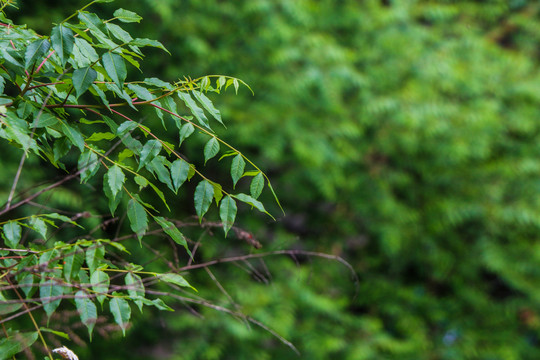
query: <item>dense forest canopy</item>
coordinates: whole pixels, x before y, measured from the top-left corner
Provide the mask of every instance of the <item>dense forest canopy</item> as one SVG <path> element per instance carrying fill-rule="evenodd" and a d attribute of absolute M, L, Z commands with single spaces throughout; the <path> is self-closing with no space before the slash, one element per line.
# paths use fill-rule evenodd
<path fill-rule="evenodd" d="M 191 265 L 231 257 L 243 260 L 182 272 L 199 293 L 184 287 L 163 300 L 174 312 L 148 307 L 141 314 L 135 304 L 125 338 L 111 311 L 100 309 L 92 340 L 70 300 L 38 325 L 70 334 L 70 341 L 45 332 L 51 344 L 69 346 L 81 359 L 158 358 L 177 359 L 298 359 L 288 342 L 306 359 L 534 359 L 539 356 L 540 306 L 540 121 L 540 77 L 538 61 L 540 6 L 536 1 L 457 1 L 255 0 L 229 1 L 207 0 L 116 1 L 93 4 L 88 10 L 108 20 L 119 7 L 141 15 L 141 22 L 119 23 L 135 38 L 158 39 L 171 54 L 156 48 L 145 48 L 140 70 L 128 66 L 126 78 L 137 82 L 154 76 L 172 84 L 218 73 L 245 81 L 255 93 L 244 87 L 208 95 L 228 128 L 212 126 L 219 138 L 232 145 L 266 173 L 279 199 L 279 205 L 267 185 L 258 199 L 276 220 L 239 204 L 236 226 L 226 238 L 216 225 L 221 219 L 215 204 L 199 227 L 192 198 L 199 181 L 186 182 L 178 196 L 168 202 L 171 219 L 175 219 L 195 257 L 173 251 L 165 237 L 144 236 L 149 247 L 140 247 L 136 239 L 128 246 L 132 257 L 148 271 L 164 271 L 150 262 L 158 251 L 166 261 Z M 180 129 L 162 126 L 158 114 L 150 107 L 132 116 L 142 122 L 210 177 L 231 186 L 230 156 L 218 161 L 205 150 L 208 138 L 196 133 L 179 147 Z M 109 210 L 107 197 L 96 195 L 96 183 L 79 184 L 75 179 L 56 189 L 39 203 L 68 215 L 88 213 L 82 224 L 89 229 L 100 226 Z M 88 3 L 56 0 L 4 9 L 7 17 L 48 37 L 57 24 Z M 66 175 L 35 155 L 28 157 L 17 188 L 22 190 Z M 2 139 L 1 197 L 7 200 L 21 159 L 21 150 Z M 330 258 L 301 255 L 252 256 L 282 250 L 317 252 Z M 131 231 L 128 219 L 103 230 L 110 236 Z M 33 330 L 28 317 L 21 316 L 11 322 L 13 329 Z M 238 179 L 237 192 L 250 194 L 252 176 Z M 54 241 L 67 241 L 75 236 L 73 228 L 56 232 Z M 167 211 L 158 196 L 150 202 L 158 211 Z M 35 215 L 36 207 L 23 207 L 20 216 Z M 337 258 L 344 258 L 353 268 L 359 282 Z M 78 152 L 66 165 L 68 171 L 77 167 Z M 264 324 L 264 329 L 248 323 L 248 318 Z M 43 357 L 38 341 L 31 350 Z M 178 110 L 189 112 L 177 97 Z M 3 223 L 16 218 L 6 213 Z M 186 303 L 187 296 L 202 302 Z"/>

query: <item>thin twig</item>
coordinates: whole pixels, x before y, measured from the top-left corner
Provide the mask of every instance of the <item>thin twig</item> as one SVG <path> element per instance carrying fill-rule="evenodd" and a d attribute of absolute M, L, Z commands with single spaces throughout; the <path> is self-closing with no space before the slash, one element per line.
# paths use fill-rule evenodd
<path fill-rule="evenodd" d="M 244 318 L 248 321 L 260 327 L 270 333 L 280 341 L 291 349 L 299 356 L 301 355 L 297 348 L 289 341 L 275 331 L 259 321 L 249 316 L 245 316 L 242 314 L 218 305 L 213 304 L 205 300 L 198 300 L 170 293 L 150 290 L 147 290 L 147 293 L 160 296 L 167 296 L 183 301 L 197 304 L 236 316 Z"/>

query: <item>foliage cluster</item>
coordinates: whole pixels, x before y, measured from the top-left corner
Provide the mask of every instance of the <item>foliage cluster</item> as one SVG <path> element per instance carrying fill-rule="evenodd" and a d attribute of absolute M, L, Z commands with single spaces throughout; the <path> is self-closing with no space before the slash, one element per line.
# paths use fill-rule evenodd
<path fill-rule="evenodd" d="M 184 55 L 179 63 L 163 58 L 157 60 L 167 76 L 187 67 L 200 74 L 211 70 L 232 74 L 256 85 L 258 100 L 246 106 L 247 97 L 231 98 L 221 110 L 236 120 L 226 137 L 246 148 L 278 179 L 288 218 L 283 219 L 284 226 L 263 231 L 278 247 L 299 235 L 297 247 L 328 251 L 346 257 L 359 272 L 361 288 L 356 300 L 340 292 L 350 280 L 339 267 L 315 281 L 320 290 L 289 286 L 286 275 L 280 280 L 279 272 L 289 266 L 281 263 L 272 269 L 275 298 L 239 300 L 246 307 L 259 301 L 267 305 L 256 312 L 277 323 L 308 359 L 442 358 L 535 358 L 538 354 L 538 236 L 540 208 L 538 203 L 539 153 L 538 42 L 539 10 L 536 1 L 474 3 L 466 1 L 244 1 L 232 3 L 209 1 L 176 1 L 143 2 L 162 18 L 161 26 L 154 29 L 156 36 L 179 44 L 171 52 Z M 207 328 L 205 337 L 186 330 L 178 335 L 190 337 L 184 346 L 178 344 L 178 358 L 185 358 L 196 342 L 201 346 L 190 358 L 229 358 L 232 353 L 247 357 L 256 349 L 260 358 L 286 358 L 276 347 L 267 345 L 265 334 L 240 334 L 234 324 L 216 333 L 225 321 L 215 314 L 215 325 Z M 232 269 L 225 286 L 256 290 L 262 285 L 237 277 Z M 169 323 L 180 328 L 189 315 Z M 307 300 L 327 306 L 305 306 Z M 321 324 L 330 325 L 320 333 Z"/>
<path fill-rule="evenodd" d="M 15 172 L 10 174 L 11 185 L 3 188 L 5 202 L 0 212 L 2 229 L 0 313 L 4 338 L 0 342 L 0 359 L 10 358 L 31 346 L 39 337 L 50 360 L 54 357 L 43 335 L 44 331 L 66 337 L 62 325 L 48 325 L 65 299 L 77 310 L 80 322 L 86 326 L 90 340 L 98 318 L 98 302 L 102 311 L 107 310 L 124 334 L 131 317 L 131 303 L 142 312 L 144 306 L 173 311 L 158 295 L 167 295 L 160 284 L 194 289 L 181 274 L 180 261 L 151 271 L 138 264 L 142 258 L 132 255 L 130 239 L 136 238 L 142 248 L 145 234 L 162 234 L 171 240 L 174 253 L 178 245 L 186 251 L 185 259 L 194 259 L 178 220 L 164 216 L 173 197 L 187 181 L 195 182 L 192 199 L 199 224 L 215 202 L 225 237 L 234 224 L 239 201 L 269 215 L 258 198 L 266 187 L 273 193 L 268 177 L 239 151 L 221 139 L 212 128 L 210 119 L 224 126 L 221 114 L 207 95 L 246 85 L 241 80 L 225 76 L 205 76 L 195 79 L 185 78 L 172 83 L 153 77 L 131 82 L 128 77 L 128 65 L 140 70 L 144 47 L 154 47 L 168 52 L 160 42 L 144 38 L 134 38 L 121 25 L 140 22 L 142 18 L 134 12 L 119 7 L 107 21 L 87 10 L 92 4 L 112 2 L 108 0 L 95 0 L 53 26 L 50 35 L 41 35 L 23 25 L 14 24 L 3 12 L 12 1 L 1 2 L 0 15 L 0 135 L 6 152 L 18 153 L 20 158 Z M 230 160 L 230 184 L 223 186 L 213 181 L 177 150 L 195 132 L 206 140 L 202 152 L 205 163 L 221 153 L 221 159 Z M 46 197 L 71 179 L 80 179 L 79 187 L 92 189 L 84 194 L 99 199 L 104 193 L 110 215 L 95 212 L 100 208 L 82 205 L 72 217 L 66 208 L 56 208 Z M 148 106 L 164 129 L 175 132 L 174 143 L 161 138 L 138 112 Z M 54 166 L 61 179 L 47 178 L 48 171 L 34 173 L 24 184 L 30 186 L 19 191 L 28 164 L 39 167 Z M 250 178 L 249 195 L 234 189 L 242 177 Z M 14 319 L 28 315 L 34 329 L 28 331 Z M 125 218 L 132 235 L 119 236 Z M 116 233 L 110 234 L 106 226 L 119 222 Z M 94 228 L 84 226 L 84 218 L 94 218 Z"/>
<path fill-rule="evenodd" d="M 539 247 L 540 210 L 538 180 L 540 176 L 539 64 L 536 59 L 539 44 L 540 9 L 536 1 L 464 1 L 248 0 L 229 2 L 214 0 L 171 0 L 130 2 L 118 0 L 115 5 L 133 9 L 152 21 L 140 23 L 140 31 L 169 45 L 172 56 L 155 56 L 144 62 L 170 80 L 187 70 L 194 76 L 215 72 L 235 75 L 255 85 L 257 102 L 250 95 L 222 96 L 222 116 L 235 119 L 222 139 L 248 150 L 249 157 L 271 173 L 288 215 L 275 226 L 258 219 L 246 220 L 272 250 L 286 245 L 340 255 L 352 263 L 360 278 L 360 292 L 342 290 L 352 285 L 344 269 L 297 256 L 295 263 L 285 259 L 241 263 L 238 268 L 220 264 L 217 284 L 206 271 L 192 274 L 200 295 L 263 321 L 291 342 L 309 359 L 536 359 L 540 354 L 540 298 Z M 128 337 L 130 350 L 144 338 L 165 349 L 172 359 L 297 358 L 293 352 L 270 339 L 268 333 L 247 330 L 242 322 L 196 305 L 190 309 L 206 320 L 179 311 L 165 317 L 147 312 Z M 94 342 L 87 353 L 106 360 L 133 355 L 113 339 L 106 343 Z M 202 260 L 225 254 L 231 249 L 216 236 L 205 236 L 197 254 Z M 186 144 L 185 153 L 203 163 L 202 142 Z M 39 15 L 60 13 L 65 5 L 59 0 L 57 9 L 48 4 L 34 7 Z M 184 201 L 172 211 L 184 215 Z M 227 173 L 214 168 L 216 179 Z M 163 339 L 182 339 L 173 345 Z"/>

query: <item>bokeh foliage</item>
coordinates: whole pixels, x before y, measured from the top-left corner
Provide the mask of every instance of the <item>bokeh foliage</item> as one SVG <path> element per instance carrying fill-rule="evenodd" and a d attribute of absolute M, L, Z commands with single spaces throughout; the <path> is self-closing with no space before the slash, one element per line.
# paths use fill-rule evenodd
<path fill-rule="evenodd" d="M 139 30 L 167 45 L 172 55 L 149 56 L 148 63 L 171 81 L 180 74 L 225 73 L 246 80 L 256 92 L 219 100 L 223 116 L 233 121 L 224 137 L 251 151 L 255 161 L 268 170 L 288 215 L 276 224 L 247 219 L 243 224 L 255 231 L 266 249 L 290 247 L 330 252 L 348 259 L 361 279 L 358 296 L 345 269 L 322 260 L 302 260 L 300 265 L 285 259 L 265 259 L 271 278 L 251 277 L 231 266 L 221 265 L 213 271 L 243 312 L 268 324 L 298 347 L 306 359 L 381 359 L 533 359 L 538 357 L 540 288 L 539 251 L 540 206 L 539 77 L 538 60 L 540 9 L 536 1 L 423 1 L 289 0 L 201 1 L 116 1 L 114 6 L 130 8 L 146 16 Z M 215 311 L 198 309 L 206 316 L 203 320 L 181 310 L 161 320 L 166 340 L 153 338 L 156 343 L 175 342 L 166 349 L 173 359 L 247 359 L 296 358 L 295 354 L 261 330 L 247 330 L 243 322 Z M 222 304 L 230 304 L 201 270 L 201 294 Z M 230 251 L 230 244 L 209 237 L 212 246 L 202 247 L 199 255 L 209 258 Z M 60 11 L 45 3 L 35 8 L 36 13 Z M 137 329 L 135 343 L 149 334 Z M 142 325 L 159 323 L 153 317 L 141 321 Z M 195 157 L 195 150 L 184 150 Z"/>

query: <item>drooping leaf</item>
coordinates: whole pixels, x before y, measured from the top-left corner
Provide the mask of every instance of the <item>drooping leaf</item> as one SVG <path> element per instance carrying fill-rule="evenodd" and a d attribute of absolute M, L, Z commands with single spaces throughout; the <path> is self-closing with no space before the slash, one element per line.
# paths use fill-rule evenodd
<path fill-rule="evenodd" d="M 139 298 L 140 301 L 145 305 L 149 306 L 153 306 L 160 310 L 170 311 L 174 311 L 174 309 L 173 309 L 164 303 L 163 300 L 159 299 L 150 300 L 145 298 Z"/>
<path fill-rule="evenodd" d="M 233 158 L 230 171 L 233 182 L 234 187 L 238 181 L 243 175 L 244 174 L 245 162 L 241 154 L 238 154 Z"/>
<path fill-rule="evenodd" d="M 195 102 L 191 97 L 190 94 L 185 92 L 181 91 L 177 92 L 178 96 L 186 105 L 191 111 L 192 113 L 201 125 L 209 129 L 210 129 L 209 123 L 207 118 L 203 111 Z"/>
<path fill-rule="evenodd" d="M 115 165 L 110 167 L 104 178 L 104 181 L 107 181 L 113 196 L 115 196 L 122 188 L 125 180 L 125 176 L 122 170 L 119 166 Z"/>
<path fill-rule="evenodd" d="M 175 192 L 177 192 L 180 186 L 186 181 L 190 167 L 189 163 L 182 159 L 176 159 L 172 164 L 170 170 L 174 188 Z"/>
<path fill-rule="evenodd" d="M 49 279 L 50 273 L 42 277 L 39 288 L 40 292 L 40 299 L 43 305 L 43 308 L 49 318 L 57 308 L 61 302 L 61 297 L 63 294 L 63 286 L 60 286 L 61 282 L 54 279 Z"/>
<path fill-rule="evenodd" d="M 89 179 L 98 171 L 100 164 L 97 156 L 94 151 L 89 150 L 82 152 L 79 158 L 78 163 L 78 170 L 81 171 L 80 175 L 81 183 L 85 183 Z"/>
<path fill-rule="evenodd" d="M 220 210 L 220 217 L 224 231 L 226 237 L 228 232 L 233 225 L 235 221 L 237 210 L 236 202 L 232 197 L 228 195 L 221 201 Z"/>
<path fill-rule="evenodd" d="M 261 212 L 265 213 L 267 214 L 273 218 L 266 210 L 261 202 L 246 194 L 241 193 L 239 194 L 233 195 L 235 198 L 256 208 Z"/>
<path fill-rule="evenodd" d="M 21 227 L 18 222 L 14 221 L 10 221 L 4 225 L 3 228 L 4 236 L 6 241 L 6 245 L 11 248 L 17 248 L 17 244 L 18 245 L 21 238 Z"/>
<path fill-rule="evenodd" d="M 190 123 L 186 123 L 182 125 L 179 132 L 180 134 L 179 146 L 181 145 L 183 141 L 191 135 L 194 131 L 194 126 Z"/>
<path fill-rule="evenodd" d="M 84 139 L 80 131 L 69 125 L 65 122 L 63 122 L 61 127 L 62 131 L 72 143 L 73 144 L 78 147 L 81 152 L 84 151 Z"/>
<path fill-rule="evenodd" d="M 31 228 L 37 232 L 45 239 L 47 238 L 47 226 L 46 224 L 40 217 L 36 216 L 32 216 L 29 221 L 29 226 L 30 224 Z"/>
<path fill-rule="evenodd" d="M 217 155 L 220 149 L 219 142 L 216 137 L 212 137 L 206 144 L 204 148 L 204 149 L 205 164 L 210 159 Z"/>
<path fill-rule="evenodd" d="M 104 258 L 105 252 L 104 246 L 98 243 L 89 247 L 86 252 L 86 262 L 90 270 L 90 273 L 94 273 L 99 266 L 101 265 Z"/>
<path fill-rule="evenodd" d="M 195 209 L 201 223 L 202 217 L 206 214 L 212 202 L 214 190 L 214 188 L 210 182 L 206 180 L 203 180 L 197 185 L 194 196 Z"/>
<path fill-rule="evenodd" d="M 109 22 L 105 24 L 105 25 L 108 31 L 115 37 L 119 40 L 124 43 L 128 43 L 133 40 L 133 39 L 130 34 L 119 26 L 110 22 Z"/>
<path fill-rule="evenodd" d="M 51 34 L 51 38 L 52 46 L 58 56 L 59 56 L 62 66 L 66 66 L 65 65 L 70 56 L 73 51 L 74 43 L 75 39 L 72 30 L 67 27 L 63 24 L 59 24 L 53 28 Z"/>
<path fill-rule="evenodd" d="M 217 109 L 215 107 L 209 98 L 203 93 L 198 91 L 193 91 L 193 95 L 203 106 L 215 119 L 223 125 L 224 125 L 223 121 L 222 120 L 220 111 Z"/>
<path fill-rule="evenodd" d="M 123 59 L 120 55 L 110 52 L 106 52 L 102 57 L 103 65 L 107 73 L 112 80 L 118 87 L 119 89 L 123 88 L 124 81 L 127 75 L 127 70 Z"/>
<path fill-rule="evenodd" d="M 164 156 L 157 156 L 148 164 L 147 169 L 151 171 L 156 174 L 158 178 L 161 182 L 165 184 L 174 192 L 174 188 L 171 181 L 170 173 L 166 165 L 171 165 Z"/>
<path fill-rule="evenodd" d="M 147 229 L 148 225 L 148 219 L 147 214 L 143 206 L 139 202 L 134 199 L 131 199 L 128 204 L 128 208 L 127 213 L 130 221 L 130 225 L 132 230 L 137 236 L 140 239 Z"/>
<path fill-rule="evenodd" d="M 259 197 L 263 190 L 265 181 L 262 172 L 259 172 L 258 174 L 254 176 L 251 182 L 250 187 L 250 193 L 253 198 L 256 199 Z"/>
<path fill-rule="evenodd" d="M 92 68 L 88 66 L 82 68 L 76 69 L 73 73 L 72 79 L 73 85 L 75 89 L 77 98 L 81 96 L 85 92 L 86 92 L 96 79 L 97 77 L 97 72 Z"/>
<path fill-rule="evenodd" d="M 114 297 L 110 300 L 109 305 L 110 310 L 114 317 L 115 321 L 121 328 L 125 337 L 125 331 L 127 327 L 129 320 L 131 316 L 131 309 L 128 302 L 122 298 L 118 297 L 121 294 L 113 293 Z"/>
<path fill-rule="evenodd" d="M 6 360 L 12 358 L 17 354 L 23 351 L 30 346 L 37 340 L 38 336 L 38 332 L 36 331 L 34 332 L 16 333 L 6 338 L 0 339 L 0 360 Z"/>
<path fill-rule="evenodd" d="M 122 22 L 128 23 L 135 22 L 139 23 L 141 19 L 143 18 L 135 13 L 136 12 L 129 11 L 121 8 L 116 10 L 113 14 L 116 18 Z"/>
<path fill-rule="evenodd" d="M 149 39 L 143 38 L 137 38 L 130 42 L 131 45 L 139 46 L 137 47 L 143 47 L 147 46 L 159 48 L 170 54 L 170 53 L 163 45 L 163 44 L 156 40 Z"/>
<path fill-rule="evenodd" d="M 223 196 L 222 186 L 220 184 L 213 182 L 211 182 L 214 188 L 214 192 L 213 196 L 217 205 L 219 205 L 219 203 L 221 200 Z"/>
<path fill-rule="evenodd" d="M 82 323 L 87 327 L 90 339 L 92 339 L 92 332 L 95 324 L 97 320 L 97 308 L 93 301 L 90 298 L 83 290 L 79 290 L 75 295 L 75 301 L 76 307 L 80 317 Z"/>
<path fill-rule="evenodd" d="M 162 148 L 162 144 L 158 141 L 153 139 L 147 142 L 143 147 L 141 151 L 138 170 L 139 170 L 144 166 L 151 161 L 158 155 Z"/>
<path fill-rule="evenodd" d="M 120 191 L 114 195 L 110 187 L 109 182 L 107 178 L 107 173 L 104 177 L 103 185 L 103 189 L 105 194 L 109 200 L 109 203 L 108 203 L 111 214 L 112 215 L 114 215 L 116 209 L 121 201 L 123 193 L 124 192 Z"/>
<path fill-rule="evenodd" d="M 159 277 L 160 280 L 170 283 L 183 287 L 189 287 L 196 291 L 196 289 L 187 282 L 184 277 L 178 274 L 174 273 L 166 273 L 164 274 L 160 274 Z"/>
<path fill-rule="evenodd" d="M 39 39 L 32 42 L 26 47 L 25 56 L 25 68 L 27 69 L 31 67 L 36 61 L 41 61 L 42 58 L 44 58 L 46 52 L 49 50 L 50 46 L 49 40 L 45 38 L 43 39 Z"/>
<path fill-rule="evenodd" d="M 68 282 L 71 280 L 72 276 L 76 276 L 78 274 L 81 267 L 84 261 L 85 256 L 83 250 L 76 244 L 68 253 L 68 254 L 64 259 L 64 277 Z"/>
<path fill-rule="evenodd" d="M 0 315 L 4 315 L 12 313 L 19 310 L 23 305 L 22 303 L 10 303 L 4 302 L 7 300 L 4 295 L 0 291 Z"/>
<path fill-rule="evenodd" d="M 140 276 L 134 273 L 128 272 L 125 277 L 125 282 L 129 296 L 133 298 L 141 297 L 144 298 L 145 294 L 145 289 L 144 285 Z M 134 301 L 142 313 L 143 302 L 140 300 L 134 300 Z"/>
<path fill-rule="evenodd" d="M 174 224 L 167 220 L 162 217 L 155 217 L 156 222 L 160 225 L 165 232 L 167 234 L 171 237 L 173 241 L 180 245 L 184 247 L 191 257 L 191 252 L 189 248 L 186 240 L 184 236 L 178 229 Z"/>
<path fill-rule="evenodd" d="M 98 269 L 91 274 L 90 281 L 92 285 L 92 289 L 97 293 L 96 299 L 102 304 L 106 298 L 106 294 L 107 294 L 109 290 L 110 280 L 108 274 L 103 271 Z"/>

